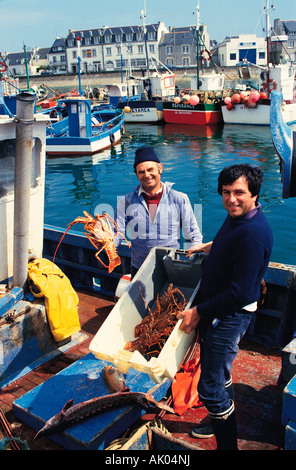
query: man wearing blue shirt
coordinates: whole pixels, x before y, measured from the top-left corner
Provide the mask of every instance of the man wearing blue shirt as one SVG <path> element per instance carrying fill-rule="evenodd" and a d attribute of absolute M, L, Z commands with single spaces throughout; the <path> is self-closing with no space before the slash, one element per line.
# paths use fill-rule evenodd
<path fill-rule="evenodd" d="M 260 287 L 263 276 L 268 266 L 273 242 L 272 232 L 261 209 L 258 199 L 262 183 L 262 173 L 259 168 L 242 164 L 224 168 L 218 177 L 218 192 L 222 197 L 224 207 L 229 214 L 212 242 L 194 247 L 188 251 L 188 257 L 195 251 L 204 251 L 208 253 L 195 306 L 182 312 L 177 316 L 183 319 L 180 328 L 188 333 L 198 326 L 200 333 L 200 343 L 201 373 L 198 389 L 200 399 L 206 407 L 211 419 L 209 425 L 196 426 L 192 431 L 193 436 L 198 438 L 209 437 L 215 434 L 218 450 L 237 450 L 237 434 L 231 375 L 232 363 L 238 351 L 239 341 L 245 333 L 257 308 L 257 302 L 260 296 Z"/>
<path fill-rule="evenodd" d="M 135 153 L 134 171 L 140 183 L 135 189 L 120 200 L 117 206 L 115 217 L 118 232 L 127 236 L 131 242 L 131 273 L 133 277 L 144 261 L 153 247 L 160 246 L 171 248 L 180 248 L 181 230 L 189 247 L 202 242 L 202 237 L 187 194 L 172 189 L 172 183 L 162 182 L 161 178 L 163 167 L 152 147 L 140 147 Z M 114 240 L 117 247 L 120 243 L 123 237 L 119 234 Z"/>

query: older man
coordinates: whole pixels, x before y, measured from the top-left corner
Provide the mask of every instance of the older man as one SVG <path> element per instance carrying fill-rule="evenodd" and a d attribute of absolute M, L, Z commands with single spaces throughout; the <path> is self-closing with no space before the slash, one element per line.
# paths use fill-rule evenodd
<path fill-rule="evenodd" d="M 183 319 L 180 328 L 187 333 L 198 326 L 200 331 L 201 361 L 201 374 L 198 388 L 200 399 L 206 407 L 210 416 L 210 423 L 194 427 L 192 431 L 193 436 L 199 438 L 209 437 L 215 434 L 218 450 L 237 450 L 237 434 L 231 375 L 232 363 L 238 351 L 238 344 L 248 327 L 255 311 L 260 294 L 260 285 L 269 262 L 273 241 L 272 232 L 261 209 L 258 199 L 262 181 L 262 172 L 257 168 L 246 165 L 235 165 L 224 169 L 220 174 L 218 181 L 218 192 L 222 197 L 224 208 L 229 213 L 213 241 L 189 250 L 188 254 L 202 250 L 209 253 L 204 267 L 199 291 L 195 306 L 182 312 L 178 317 Z"/>
<path fill-rule="evenodd" d="M 135 189 L 120 200 L 115 215 L 118 231 L 128 236 L 131 242 L 131 264 L 133 277 L 144 261 L 152 248 L 156 246 L 162 246 L 172 248 L 180 248 L 181 229 L 189 247 L 202 242 L 202 237 L 187 194 L 172 189 L 172 183 L 162 182 L 161 177 L 163 170 L 163 166 L 152 147 L 141 147 L 135 151 L 134 171 L 140 183 Z M 119 236 L 114 239 L 117 246 L 123 238 Z"/>

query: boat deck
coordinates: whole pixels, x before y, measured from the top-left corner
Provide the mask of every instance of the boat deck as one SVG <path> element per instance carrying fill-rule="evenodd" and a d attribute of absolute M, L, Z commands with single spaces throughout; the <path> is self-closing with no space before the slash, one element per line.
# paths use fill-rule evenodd
<path fill-rule="evenodd" d="M 281 369 L 281 360 L 280 353 L 275 353 L 264 349 L 260 350 L 253 345 L 243 342 L 233 368 L 233 378 L 238 425 L 238 444 L 240 450 L 277 450 L 284 449 L 284 428 L 281 424 L 281 413 L 282 387 L 278 386 L 277 382 Z M 26 442 L 30 450 L 61 450 L 63 448 L 46 437 L 34 442 L 35 430 L 17 421 L 13 413 L 12 405 L 15 400 L 89 353 L 88 345 L 113 307 L 114 302 L 106 297 L 90 295 L 83 292 L 79 292 L 79 312 L 82 332 L 88 334 L 88 339 L 63 354 L 56 357 L 0 391 L 0 408 L 5 415 L 14 436 Z M 215 450 L 215 438 L 203 440 L 191 438 L 190 431 L 194 424 L 203 419 L 207 415 L 205 407 L 188 410 L 183 416 L 165 414 L 162 419 L 162 423 L 174 437 L 184 439 L 191 444 L 198 445 L 200 449 L 209 450 Z M 140 426 L 155 418 L 154 414 L 144 414 L 137 424 Z M 4 436 L 4 431 L 0 425 L 0 441 Z"/>

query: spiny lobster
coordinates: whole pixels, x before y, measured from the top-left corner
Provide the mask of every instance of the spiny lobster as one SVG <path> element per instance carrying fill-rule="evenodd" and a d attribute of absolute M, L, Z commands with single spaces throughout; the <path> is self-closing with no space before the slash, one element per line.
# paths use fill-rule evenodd
<path fill-rule="evenodd" d="M 182 292 L 177 288 L 173 288 L 173 284 L 170 284 L 166 292 L 160 297 L 157 294 L 156 307 L 151 311 L 149 307 L 148 308 L 149 312 L 135 328 L 135 340 L 126 343 L 124 347 L 125 350 L 133 351 L 137 350 L 138 351 L 147 358 L 158 356 L 159 353 L 170 335 L 178 320 L 176 316 L 178 312 L 183 311 L 187 302 Z M 184 299 L 181 302 L 179 295 Z"/>
<path fill-rule="evenodd" d="M 75 220 L 68 224 L 68 227 L 61 238 L 55 251 L 53 258 L 53 262 L 54 262 L 58 249 L 63 239 L 72 226 L 77 223 L 83 223 L 85 232 L 84 233 L 95 248 L 99 250 L 99 251 L 95 253 L 95 257 L 99 260 L 104 267 L 108 268 L 109 273 L 113 271 L 115 267 L 121 264 L 121 260 L 115 248 L 114 239 L 117 235 L 121 234 L 126 239 L 122 233 L 117 231 L 117 223 L 105 212 L 101 215 L 96 214 L 95 218 L 85 211 L 83 211 L 85 217 L 78 216 Z M 109 260 L 109 266 L 105 265 L 99 257 L 101 250 L 105 250 Z M 111 226 L 110 221 L 114 224 L 115 230 L 115 235 Z M 130 246 L 129 242 L 126 240 L 129 246 Z"/>

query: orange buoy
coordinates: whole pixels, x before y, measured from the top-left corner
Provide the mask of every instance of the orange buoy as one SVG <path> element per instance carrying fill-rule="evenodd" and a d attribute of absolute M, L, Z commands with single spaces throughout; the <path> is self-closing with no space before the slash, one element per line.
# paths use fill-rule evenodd
<path fill-rule="evenodd" d="M 255 91 L 251 93 L 250 96 L 250 101 L 253 102 L 257 102 L 260 98 L 260 93 L 256 91 Z"/>
<path fill-rule="evenodd" d="M 190 95 L 186 94 L 183 96 L 183 103 L 188 104 L 190 99 Z"/>
<path fill-rule="evenodd" d="M 231 103 L 238 104 L 239 104 L 241 99 L 240 94 L 236 93 L 232 96 L 231 101 L 233 102 Z"/>
<path fill-rule="evenodd" d="M 199 97 L 196 95 L 192 95 L 189 100 L 189 103 L 194 106 L 195 104 L 196 106 L 199 102 Z"/>

